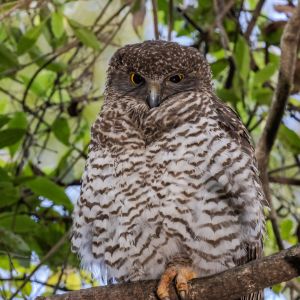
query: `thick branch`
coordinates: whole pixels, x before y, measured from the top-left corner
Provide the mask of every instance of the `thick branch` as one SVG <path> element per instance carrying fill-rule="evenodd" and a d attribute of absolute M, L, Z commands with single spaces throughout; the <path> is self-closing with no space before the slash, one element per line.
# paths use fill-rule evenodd
<path fill-rule="evenodd" d="M 268 173 L 267 170 L 270 153 L 276 138 L 277 134 L 284 112 L 292 86 L 297 58 L 297 50 L 300 37 L 300 1 L 294 14 L 287 23 L 281 39 L 281 58 L 278 79 L 276 89 L 263 132 L 256 147 L 256 156 L 266 198 L 270 206 L 270 214 L 269 216 L 277 243 L 279 249 L 283 249 L 284 247 L 280 234 L 277 220 L 277 216 L 271 200 L 271 195 L 269 185 Z"/>
<path fill-rule="evenodd" d="M 287 23 L 281 41 L 281 58 L 280 67 L 277 86 L 271 107 L 267 118 L 265 127 L 256 149 L 256 154 L 260 170 L 266 171 L 270 152 L 276 138 L 277 133 L 286 105 L 292 87 L 297 57 L 297 48 L 300 35 L 300 2 L 294 14 Z"/>
<path fill-rule="evenodd" d="M 269 182 L 273 183 L 277 183 L 281 184 L 290 185 L 300 186 L 300 179 L 291 178 L 283 177 L 269 177 Z"/>
<path fill-rule="evenodd" d="M 191 282 L 190 295 L 191 300 L 201 299 L 206 300 L 216 300 L 214 299 L 225 300 L 236 299 L 242 296 L 273 285 L 289 280 L 300 275 L 300 244 L 287 250 L 282 251 L 274 255 L 266 257 L 212 276 L 200 279 L 196 279 Z M 83 300 L 88 299 L 92 300 L 101 299 L 122 300 L 140 299 L 153 300 L 157 299 L 155 295 L 155 289 L 157 285 L 158 281 L 142 281 L 140 282 L 112 285 L 104 287 L 98 287 L 47 297 L 38 297 L 37 300 Z M 178 299 L 173 286 L 171 287 L 171 299 Z"/>

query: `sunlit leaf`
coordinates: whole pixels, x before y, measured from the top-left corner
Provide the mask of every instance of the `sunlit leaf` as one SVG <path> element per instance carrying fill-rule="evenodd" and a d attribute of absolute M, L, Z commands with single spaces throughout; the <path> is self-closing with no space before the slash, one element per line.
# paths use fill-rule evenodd
<path fill-rule="evenodd" d="M 62 118 L 57 118 L 54 122 L 52 126 L 52 129 L 54 134 L 59 141 L 66 145 L 69 145 L 70 130 L 68 122 L 66 119 L 61 117 Z"/>
<path fill-rule="evenodd" d="M 270 79 L 274 73 L 275 73 L 277 69 L 277 65 L 273 64 L 274 63 L 270 63 L 262 69 L 256 72 L 253 79 L 255 85 L 258 85 L 265 82 L 265 81 L 270 80 Z"/>
<path fill-rule="evenodd" d="M 239 73 L 241 78 L 245 81 L 246 81 L 249 73 L 250 65 L 250 58 L 249 47 L 247 42 L 243 37 L 239 36 L 238 41 L 237 41 L 234 55 L 235 57 L 236 67 Z"/>
<path fill-rule="evenodd" d="M 100 49 L 100 43 L 97 38 L 95 34 L 91 31 L 86 28 L 82 27 L 72 27 L 76 36 L 82 43 L 88 47 L 98 50 Z"/>
<path fill-rule="evenodd" d="M 273 93 L 274 92 L 267 88 L 255 88 L 252 92 L 252 96 L 254 101 L 260 104 L 270 105 L 272 99 Z"/>
<path fill-rule="evenodd" d="M 22 291 L 25 295 L 30 296 L 30 295 L 32 291 L 32 286 L 31 282 L 27 282 L 23 288 L 22 287 Z"/>
<path fill-rule="evenodd" d="M 290 236 L 291 236 L 292 232 L 291 232 L 293 228 L 293 221 L 289 219 L 284 219 L 286 220 L 281 221 L 280 226 L 281 237 L 285 240 L 289 240 Z"/>
<path fill-rule="evenodd" d="M 63 18 L 63 14 L 60 12 L 54 12 L 51 16 L 51 29 L 55 37 L 58 39 L 63 35 L 64 31 Z"/>
<path fill-rule="evenodd" d="M 34 81 L 30 88 L 30 92 L 31 91 L 38 96 L 43 96 L 47 93 L 49 88 L 52 87 L 56 77 L 56 73 L 53 72 L 45 69 L 40 72 Z M 31 77 L 23 75 L 19 76 L 22 78 L 25 84 L 26 84 L 30 81 Z"/>
<path fill-rule="evenodd" d="M 72 272 L 74 273 L 69 273 L 66 277 L 65 283 L 67 288 L 71 290 L 76 290 L 80 289 L 81 283 L 81 279 L 78 273 Z"/>
<path fill-rule="evenodd" d="M 287 146 L 291 152 L 295 154 L 299 154 L 300 152 L 300 138 L 295 132 L 284 125 L 282 124 L 280 127 L 279 131 L 278 136 L 280 140 L 286 148 Z"/>
<path fill-rule="evenodd" d="M 17 51 L 18 55 L 22 55 L 23 54 L 31 48 L 33 47 L 41 33 L 44 25 L 44 23 L 41 23 L 40 25 L 30 28 L 21 38 L 18 44 L 18 49 Z"/>

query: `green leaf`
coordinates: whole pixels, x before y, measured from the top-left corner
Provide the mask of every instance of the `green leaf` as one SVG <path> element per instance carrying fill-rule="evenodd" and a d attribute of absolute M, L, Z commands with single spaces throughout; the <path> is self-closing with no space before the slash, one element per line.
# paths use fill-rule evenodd
<path fill-rule="evenodd" d="M 18 55 L 22 55 L 23 54 L 33 47 L 41 33 L 44 25 L 44 23 L 42 23 L 39 25 L 29 29 L 21 38 L 18 44 L 18 48 L 17 51 Z"/>
<path fill-rule="evenodd" d="M 0 196 L 1 194 L 0 203 L 0 208 L 6 207 L 11 205 L 17 202 L 19 198 L 19 193 L 18 189 L 13 186 L 12 182 L 8 181 L 0 181 Z"/>
<path fill-rule="evenodd" d="M 284 125 L 282 124 L 280 127 L 278 136 L 279 138 L 279 139 L 284 146 L 289 148 L 291 152 L 295 154 L 299 154 L 300 152 L 300 137 L 295 132 Z"/>
<path fill-rule="evenodd" d="M 85 45 L 96 50 L 99 50 L 100 48 L 100 44 L 95 34 L 91 31 L 86 28 L 82 27 L 80 27 L 72 26 L 73 23 L 71 23 L 71 25 L 77 38 Z"/>
<path fill-rule="evenodd" d="M 275 73 L 277 69 L 277 65 L 273 63 L 270 63 L 263 68 L 255 73 L 254 76 L 253 80 L 255 85 L 258 85 L 263 83 L 271 78 L 274 73 Z"/>
<path fill-rule="evenodd" d="M 58 39 L 63 35 L 64 31 L 63 18 L 63 14 L 60 12 L 54 12 L 51 16 L 51 29 L 55 37 Z"/>
<path fill-rule="evenodd" d="M 13 232 L 23 234 L 28 232 L 33 233 L 39 226 L 35 221 L 34 223 L 33 219 L 26 215 L 16 215 L 13 213 L 4 213 L 0 214 L 0 226 L 1 226 L 9 230 L 13 228 Z"/>
<path fill-rule="evenodd" d="M 17 143 L 24 135 L 26 131 L 23 129 L 19 129 L 12 128 L 8 129 L 0 131 L 0 148 L 4 148 L 4 147 L 13 145 Z"/>
<path fill-rule="evenodd" d="M 27 128 L 28 124 L 26 116 L 27 115 L 23 112 L 16 112 L 12 118 L 9 122 L 7 127 L 10 128 L 18 129 L 22 129 L 24 130 Z M 21 140 L 20 141 L 9 147 L 9 150 L 12 157 L 15 153 L 16 153 L 20 146 Z"/>
<path fill-rule="evenodd" d="M 292 234 L 291 232 L 293 228 L 293 221 L 289 219 L 284 219 L 286 220 L 282 220 L 280 224 L 281 237 L 285 240 L 289 240 Z"/>
<path fill-rule="evenodd" d="M 0 68 L 10 68 L 19 66 L 18 59 L 15 53 L 14 53 L 2 43 L 0 45 Z"/>
<path fill-rule="evenodd" d="M 29 181 L 28 181 L 24 184 L 33 191 L 36 195 L 41 196 L 53 201 L 54 204 L 61 205 L 65 206 L 68 210 L 71 210 L 72 206 L 72 205 L 63 188 L 59 186 L 55 183 L 48 179 L 44 177 L 38 177 L 34 179 Z"/>
<path fill-rule="evenodd" d="M 0 237 L 1 235 L 0 244 L 0 249 L 4 249 L 2 250 L 7 251 L 13 252 L 13 254 L 21 254 L 30 255 L 30 248 L 20 235 L 16 234 L 9 230 L 3 227 L 0 227 Z"/>
<path fill-rule="evenodd" d="M 25 112 L 19 111 L 20 112 L 15 112 L 13 117 L 11 119 L 9 123 L 8 122 L 8 127 L 11 128 L 26 129 L 28 124 Z"/>
<path fill-rule="evenodd" d="M 57 118 L 52 125 L 52 129 L 55 136 L 59 141 L 66 145 L 69 145 L 70 129 L 68 123 L 68 121 L 64 118 Z"/>
<path fill-rule="evenodd" d="M 225 69 L 228 65 L 228 63 L 226 59 L 221 59 L 211 64 L 211 67 L 213 75 L 214 78 Z"/>
<path fill-rule="evenodd" d="M 6 171 L 6 170 L 1 167 L 0 168 L 0 182 L 3 181 L 10 181 L 10 178 L 7 172 Z"/>
<path fill-rule="evenodd" d="M 235 103 L 237 103 L 239 100 L 238 96 L 236 94 L 233 89 L 219 89 L 215 92 L 217 92 L 217 96 L 221 99 L 226 102 Z"/>
<path fill-rule="evenodd" d="M 274 92 L 267 88 L 255 88 L 257 89 L 253 89 L 252 93 L 252 97 L 254 100 L 254 101 L 259 103 L 260 104 L 266 105 L 270 105 L 271 101 L 272 101 L 273 93 Z"/>
<path fill-rule="evenodd" d="M 50 87 L 52 87 L 56 77 L 56 73 L 53 72 L 49 70 L 43 69 L 36 78 L 31 86 L 30 90 L 38 96 L 45 96 L 49 90 Z M 26 84 L 30 81 L 31 77 L 23 74 L 20 76 L 25 84 Z"/>
<path fill-rule="evenodd" d="M 241 78 L 245 81 L 246 81 L 249 73 L 250 63 L 250 58 L 249 47 L 246 40 L 242 37 L 240 35 L 236 44 L 235 52 L 234 53 L 237 70 L 238 70 Z"/>
<path fill-rule="evenodd" d="M 4 115 L 0 115 L 0 128 L 1 128 L 10 121 L 10 118 Z"/>

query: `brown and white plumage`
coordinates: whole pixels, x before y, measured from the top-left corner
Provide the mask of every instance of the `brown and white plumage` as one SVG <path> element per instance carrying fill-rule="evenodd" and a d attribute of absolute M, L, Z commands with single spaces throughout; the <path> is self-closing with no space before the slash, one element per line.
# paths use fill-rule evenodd
<path fill-rule="evenodd" d="M 247 131 L 235 113 L 228 107 L 217 99 L 213 92 L 209 66 L 197 50 L 173 43 L 158 41 L 149 41 L 139 44 L 129 45 L 122 48 L 113 56 L 108 72 L 105 103 L 92 129 L 92 136 L 86 168 L 82 180 L 82 186 L 80 198 L 75 208 L 72 240 L 73 250 L 79 254 L 83 265 L 95 272 L 100 271 L 110 280 L 125 281 L 160 278 L 167 265 L 189 265 L 198 277 L 210 275 L 261 256 L 264 225 L 263 208 L 264 197 L 256 165 L 253 148 Z M 152 108 L 147 104 L 146 97 L 154 84 L 159 94 L 159 103 Z M 132 73 L 141 75 L 144 80 L 141 85 L 133 86 L 129 78 Z M 183 74 L 184 78 L 175 84 L 168 79 L 176 74 Z M 242 299 L 262 299 L 259 293 Z"/>

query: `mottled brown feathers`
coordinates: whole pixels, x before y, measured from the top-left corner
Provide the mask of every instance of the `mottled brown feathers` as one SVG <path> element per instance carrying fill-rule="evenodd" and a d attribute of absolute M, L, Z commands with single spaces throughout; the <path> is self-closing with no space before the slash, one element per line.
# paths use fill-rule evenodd
<path fill-rule="evenodd" d="M 75 207 L 72 243 L 73 250 L 79 254 L 83 265 L 108 282 L 112 280 L 122 281 L 160 278 L 167 265 L 187 262 L 199 277 L 210 275 L 257 258 L 262 254 L 262 239 L 264 228 L 263 203 L 265 199 L 258 173 L 251 139 L 246 129 L 236 114 L 216 97 L 212 89 L 210 68 L 205 60 L 195 49 L 168 42 L 158 41 L 148 41 L 143 43 L 124 46 L 113 55 L 109 68 L 104 105 L 92 128 L 92 138 L 85 170 L 82 180 L 81 195 Z M 134 86 L 130 80 L 130 71 L 144 76 L 143 84 Z M 154 85 L 157 89 L 158 106 L 151 107 L 148 100 Z M 170 74 L 184 74 L 184 78 L 178 83 L 170 81 Z M 242 299 L 261 299 L 262 294 L 258 293 Z"/>

